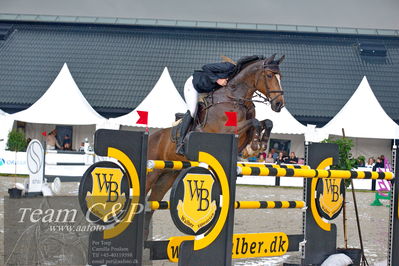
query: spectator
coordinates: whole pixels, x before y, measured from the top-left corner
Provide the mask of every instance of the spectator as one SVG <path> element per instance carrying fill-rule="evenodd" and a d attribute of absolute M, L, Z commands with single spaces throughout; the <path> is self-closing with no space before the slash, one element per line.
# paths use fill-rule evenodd
<path fill-rule="evenodd" d="M 386 159 L 384 155 L 381 155 L 380 158 L 384 166 L 384 168 L 388 168 L 387 167 L 389 164 L 388 159 Z"/>
<path fill-rule="evenodd" d="M 369 157 L 367 163 L 366 162 L 365 167 L 369 168 L 373 168 L 375 164 L 375 159 L 373 157 Z"/>
<path fill-rule="evenodd" d="M 277 151 L 273 148 L 270 150 L 270 154 L 271 153 L 274 160 L 275 162 L 277 160 L 278 156 L 278 155 Z"/>
<path fill-rule="evenodd" d="M 61 149 L 61 147 L 58 142 L 56 138 L 56 135 L 57 133 L 55 129 L 49 133 L 46 137 L 46 149 L 49 150 L 55 150 L 56 148 Z"/>
<path fill-rule="evenodd" d="M 296 157 L 294 152 L 291 152 L 289 157 L 286 158 L 285 163 L 290 164 L 297 164 L 298 162 L 298 158 Z"/>
<path fill-rule="evenodd" d="M 305 161 L 304 158 L 298 158 L 298 164 L 304 165 Z"/>
<path fill-rule="evenodd" d="M 79 151 L 82 151 L 80 152 L 85 151 L 84 143 L 85 144 L 84 142 L 81 142 L 79 149 Z"/>
<path fill-rule="evenodd" d="M 384 155 L 381 155 L 381 156 L 377 158 L 376 162 L 372 169 L 374 171 L 376 171 L 378 167 L 379 168 L 384 168 L 384 159 L 385 159 Z"/>
<path fill-rule="evenodd" d="M 63 142 L 63 149 L 66 150 L 71 150 L 72 146 L 71 143 L 71 139 L 69 135 L 67 135 L 69 134 L 65 135 Z"/>
<path fill-rule="evenodd" d="M 261 162 L 265 162 L 265 158 L 264 153 L 260 153 L 259 156 L 258 160 L 256 161 Z"/>
<path fill-rule="evenodd" d="M 270 151 L 267 155 L 267 158 L 265 160 L 266 163 L 273 163 L 276 161 L 273 159 L 273 155 Z"/>
<path fill-rule="evenodd" d="M 365 167 L 365 163 L 363 159 L 358 159 L 358 167 Z"/>
<path fill-rule="evenodd" d="M 279 152 L 278 156 L 276 160 L 276 163 L 279 164 L 284 163 L 286 158 L 287 157 L 285 157 L 283 152 Z"/>
<path fill-rule="evenodd" d="M 237 161 L 243 162 L 247 162 L 249 161 L 245 158 L 243 158 L 243 154 L 241 153 L 239 154 L 237 159 L 239 160 Z"/>
<path fill-rule="evenodd" d="M 257 162 L 257 157 L 256 156 L 252 156 L 247 158 L 248 160 L 248 162 Z"/>

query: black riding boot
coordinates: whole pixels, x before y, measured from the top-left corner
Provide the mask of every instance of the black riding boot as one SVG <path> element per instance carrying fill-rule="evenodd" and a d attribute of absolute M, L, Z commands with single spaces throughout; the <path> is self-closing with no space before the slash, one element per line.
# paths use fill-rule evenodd
<path fill-rule="evenodd" d="M 176 153 L 182 155 L 184 155 L 184 140 L 187 133 L 190 125 L 192 121 L 192 118 L 189 111 L 187 111 L 182 119 L 180 131 L 180 135 L 178 141 L 177 139 L 176 148 Z"/>

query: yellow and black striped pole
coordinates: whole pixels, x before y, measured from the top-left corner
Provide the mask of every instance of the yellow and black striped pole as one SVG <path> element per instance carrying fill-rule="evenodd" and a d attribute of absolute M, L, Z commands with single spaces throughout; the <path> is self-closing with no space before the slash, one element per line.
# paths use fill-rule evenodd
<path fill-rule="evenodd" d="M 266 176 L 292 177 L 317 178 L 331 178 L 354 179 L 378 179 L 393 180 L 393 173 L 389 172 L 372 172 L 360 171 L 338 170 L 327 170 L 305 169 L 287 169 L 279 168 L 257 167 L 238 167 L 238 175 Z"/>
<path fill-rule="evenodd" d="M 238 161 L 237 166 L 242 167 L 259 167 L 278 168 L 284 168 L 303 169 L 310 169 L 310 166 L 306 165 L 291 165 L 287 164 L 281 165 L 275 164 L 259 163 L 243 162 L 239 162 Z"/>
<path fill-rule="evenodd" d="M 291 209 L 298 208 L 300 209 L 305 207 L 305 202 L 303 201 L 235 201 L 235 209 Z M 160 210 L 169 209 L 170 205 L 169 201 L 148 201 L 148 205 L 151 210 Z"/>
<path fill-rule="evenodd" d="M 173 161 L 155 160 L 148 160 L 147 163 L 147 169 L 166 169 L 179 170 L 187 168 L 194 166 L 198 166 L 199 164 L 199 162 L 191 161 Z"/>
<path fill-rule="evenodd" d="M 235 209 L 277 209 L 298 208 L 304 208 L 305 206 L 305 202 L 303 201 L 235 201 Z"/>
<path fill-rule="evenodd" d="M 159 210 L 170 209 L 170 202 L 168 201 L 148 201 L 148 205 L 151 210 Z"/>

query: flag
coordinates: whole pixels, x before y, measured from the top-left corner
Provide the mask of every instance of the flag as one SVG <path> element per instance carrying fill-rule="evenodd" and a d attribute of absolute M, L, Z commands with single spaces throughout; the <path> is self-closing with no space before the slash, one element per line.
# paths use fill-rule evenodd
<path fill-rule="evenodd" d="M 45 131 L 41 133 L 43 136 L 47 136 L 47 132 Z"/>
<path fill-rule="evenodd" d="M 148 112 L 146 111 L 137 111 L 138 115 L 139 115 L 139 119 L 137 120 L 136 124 L 141 124 L 148 125 Z"/>
<path fill-rule="evenodd" d="M 237 127 L 237 113 L 235 112 L 225 112 L 226 116 L 227 116 L 227 120 L 225 124 L 225 126 L 233 126 Z"/>

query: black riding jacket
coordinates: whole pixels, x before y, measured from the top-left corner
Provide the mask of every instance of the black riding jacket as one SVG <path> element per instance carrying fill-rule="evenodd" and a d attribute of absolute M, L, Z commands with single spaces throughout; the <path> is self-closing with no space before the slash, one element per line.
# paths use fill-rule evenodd
<path fill-rule="evenodd" d="M 202 66 L 202 70 L 194 71 L 193 78 L 193 84 L 195 89 L 200 93 L 207 93 L 217 89 L 221 87 L 220 85 L 215 82 L 219 79 L 229 78 L 232 74 L 234 70 L 235 66 L 234 64 L 227 62 L 223 62 L 221 63 L 217 63 L 207 64 Z"/>

